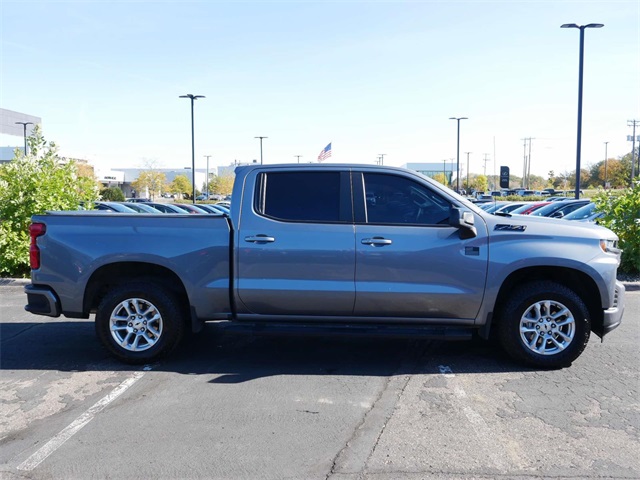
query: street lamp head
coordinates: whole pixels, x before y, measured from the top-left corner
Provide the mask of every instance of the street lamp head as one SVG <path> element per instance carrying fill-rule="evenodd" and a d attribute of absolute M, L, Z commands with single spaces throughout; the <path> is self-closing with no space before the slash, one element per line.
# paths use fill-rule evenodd
<path fill-rule="evenodd" d="M 34 123 L 32 122 L 15 122 L 15 124 L 19 124 L 24 126 L 26 128 L 27 125 L 34 125 Z"/>
<path fill-rule="evenodd" d="M 206 97 L 201 95 L 185 94 L 187 95 L 182 95 L 178 97 L 181 98 L 189 98 L 193 100 L 195 100 L 201 98 L 206 98 Z"/>
<path fill-rule="evenodd" d="M 257 136 L 253 138 L 260 139 L 265 139 L 269 137 L 263 136 Z"/>
<path fill-rule="evenodd" d="M 459 120 L 469 119 L 466 117 L 449 117 L 449 119 L 460 121 Z"/>
<path fill-rule="evenodd" d="M 582 26 L 580 26 L 574 23 L 570 23 L 572 24 L 564 24 L 559 28 L 576 28 L 581 30 L 585 28 L 600 28 L 604 27 L 604 24 L 601 24 L 593 23 Z"/>

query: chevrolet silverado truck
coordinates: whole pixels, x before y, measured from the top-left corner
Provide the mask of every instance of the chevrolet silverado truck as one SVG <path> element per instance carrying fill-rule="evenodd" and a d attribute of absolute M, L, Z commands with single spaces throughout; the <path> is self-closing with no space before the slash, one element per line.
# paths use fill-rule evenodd
<path fill-rule="evenodd" d="M 88 318 L 94 313 L 97 336 L 114 356 L 127 363 L 146 363 L 170 353 L 187 332 L 202 330 L 203 322 L 216 321 L 254 331 L 346 333 L 452 339 L 495 336 L 513 359 L 540 368 L 560 368 L 570 365 L 584 350 L 592 331 L 601 338 L 620 324 L 624 308 L 624 286 L 615 279 L 620 258 L 616 235 L 603 227 L 547 218 L 488 214 L 452 191 L 417 172 L 390 166 L 338 165 L 251 165 L 237 168 L 230 215 L 157 215 L 86 212 L 51 212 L 33 217 L 30 229 L 31 284 L 25 287 L 28 312 L 54 317 Z"/>

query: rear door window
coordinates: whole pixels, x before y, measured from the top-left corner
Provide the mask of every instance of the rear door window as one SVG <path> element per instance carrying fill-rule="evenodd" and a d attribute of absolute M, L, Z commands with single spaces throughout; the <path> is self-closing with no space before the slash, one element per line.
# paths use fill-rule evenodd
<path fill-rule="evenodd" d="M 350 182 L 350 172 L 326 172 L 310 171 L 308 172 L 269 172 L 261 174 L 257 183 L 256 206 L 257 212 L 263 216 L 282 221 L 293 222 L 343 223 L 352 222 L 352 216 Z"/>

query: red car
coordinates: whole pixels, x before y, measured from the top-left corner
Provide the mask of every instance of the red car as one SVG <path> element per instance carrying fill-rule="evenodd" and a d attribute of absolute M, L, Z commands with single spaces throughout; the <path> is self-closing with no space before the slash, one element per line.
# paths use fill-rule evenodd
<path fill-rule="evenodd" d="M 524 205 L 521 207 L 510 212 L 512 214 L 529 215 L 534 211 L 552 202 L 544 201 L 546 202 L 534 202 L 530 204 Z"/>

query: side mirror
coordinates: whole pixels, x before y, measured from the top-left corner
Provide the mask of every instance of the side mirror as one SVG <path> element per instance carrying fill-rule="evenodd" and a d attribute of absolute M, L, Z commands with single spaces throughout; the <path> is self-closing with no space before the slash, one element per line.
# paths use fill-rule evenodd
<path fill-rule="evenodd" d="M 474 216 L 472 212 L 451 206 L 450 213 L 449 224 L 454 227 L 460 229 L 460 238 L 465 239 L 472 238 L 478 235 L 475 226 Z"/>

